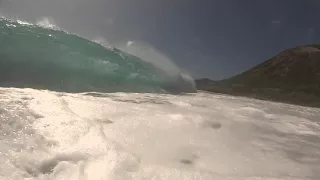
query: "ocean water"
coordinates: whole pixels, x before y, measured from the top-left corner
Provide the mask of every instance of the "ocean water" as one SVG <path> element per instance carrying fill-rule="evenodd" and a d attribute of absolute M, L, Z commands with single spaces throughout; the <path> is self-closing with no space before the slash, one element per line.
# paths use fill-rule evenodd
<path fill-rule="evenodd" d="M 47 21 L 35 25 L 25 22 L 0 19 L 0 180 L 151 180 L 214 180 L 320 180 L 320 109 L 296 106 L 202 92 L 196 92 L 192 78 L 177 68 L 166 69 L 167 65 L 151 60 L 153 53 L 149 51 L 146 56 L 139 56 L 138 49 L 131 49 L 132 54 L 113 47 L 107 47 L 61 30 Z"/>
<path fill-rule="evenodd" d="M 196 94 L 175 95 L 165 94 L 141 93 L 65 93 L 31 89 L 7 88 L 0 88 L 0 179 L 59 180 L 151 180 L 181 179 L 190 180 L 206 179 L 231 180 L 315 180 L 320 178 L 320 109 L 316 109 L 228 96 L 200 92 Z"/>

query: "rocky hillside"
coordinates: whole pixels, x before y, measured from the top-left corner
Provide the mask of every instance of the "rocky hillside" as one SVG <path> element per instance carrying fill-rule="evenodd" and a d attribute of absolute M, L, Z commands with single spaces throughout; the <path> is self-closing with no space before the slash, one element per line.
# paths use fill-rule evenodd
<path fill-rule="evenodd" d="M 236 76 L 232 77 L 228 79 L 212 83 L 205 83 L 204 79 L 195 81 L 199 90 L 203 90 L 227 94 L 247 96 L 262 99 L 272 100 L 303 105 L 314 106 L 320 107 L 320 45 L 307 45 L 309 46 L 298 47 L 293 49 L 285 50 L 276 56 L 257 66 Z M 210 82 L 207 79 L 206 82 Z"/>

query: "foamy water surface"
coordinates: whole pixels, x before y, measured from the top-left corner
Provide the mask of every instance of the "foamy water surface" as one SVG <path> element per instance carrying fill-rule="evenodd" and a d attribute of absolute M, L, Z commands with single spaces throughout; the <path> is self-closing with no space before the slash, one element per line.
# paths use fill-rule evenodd
<path fill-rule="evenodd" d="M 200 93 L 180 96 L 172 95 L 142 94 L 113 93 L 109 94 L 92 93 L 74 94 L 60 93 L 27 89 L 12 89 L 0 88 L 0 179 L 79 180 L 124 180 L 129 179 L 140 180 L 189 179 L 272 180 L 320 179 L 320 109 L 303 107 L 214 94 Z"/>

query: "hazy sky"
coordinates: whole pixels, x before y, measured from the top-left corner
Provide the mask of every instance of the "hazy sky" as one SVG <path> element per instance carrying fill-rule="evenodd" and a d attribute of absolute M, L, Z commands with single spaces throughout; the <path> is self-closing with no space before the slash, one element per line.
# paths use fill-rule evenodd
<path fill-rule="evenodd" d="M 122 41 L 126 42 L 130 40 L 149 43 L 168 56 L 177 64 L 195 77 L 208 77 L 214 79 L 221 79 L 238 73 L 264 61 L 285 49 L 305 44 L 320 43 L 320 0 L 314 0 L 89 0 L 0 0 L 0 12 L 31 21 L 35 21 L 43 16 L 52 17 L 59 26 L 69 31 L 81 34 L 89 38 L 104 37 L 110 44 Z"/>

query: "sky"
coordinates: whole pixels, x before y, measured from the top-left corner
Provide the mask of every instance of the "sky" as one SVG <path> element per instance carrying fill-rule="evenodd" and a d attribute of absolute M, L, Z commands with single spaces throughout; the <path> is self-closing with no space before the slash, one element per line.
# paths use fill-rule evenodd
<path fill-rule="evenodd" d="M 188 72 L 195 78 L 205 77 L 217 80 L 229 77 L 242 72 L 268 59 L 286 49 L 302 45 L 320 43 L 320 0 L 314 0 L 89 0 L 0 0 L 0 14 L 29 21 L 36 21 L 44 17 L 48 17 L 56 24 L 63 29 L 90 38 L 102 38 L 112 45 L 121 42 L 126 43 L 130 41 L 144 42 L 151 45 L 158 51 L 166 55 L 182 69 Z"/>

